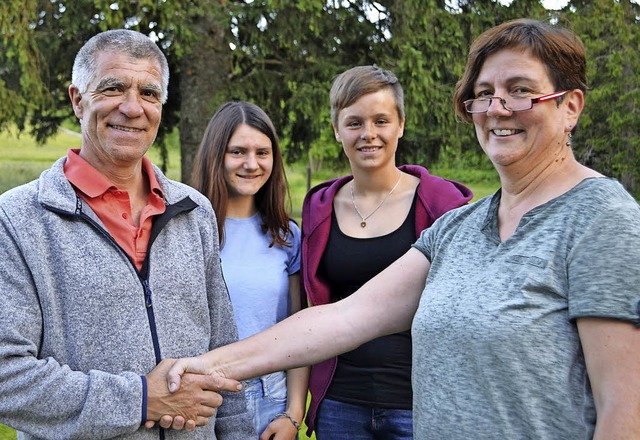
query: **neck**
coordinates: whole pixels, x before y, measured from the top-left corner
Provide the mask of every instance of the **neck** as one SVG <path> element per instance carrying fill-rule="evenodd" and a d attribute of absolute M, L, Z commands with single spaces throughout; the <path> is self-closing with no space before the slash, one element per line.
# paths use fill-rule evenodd
<path fill-rule="evenodd" d="M 547 189 L 559 186 L 563 186 L 562 183 L 576 174 L 576 171 L 581 165 L 576 161 L 572 151 L 569 147 L 564 147 L 537 164 L 533 167 L 517 164 L 497 168 L 500 178 L 503 195 L 507 194 L 507 197 L 526 198 L 531 195 L 543 192 Z M 526 158 L 524 161 L 530 160 L 530 158 Z"/>
<path fill-rule="evenodd" d="M 233 218 L 247 218 L 251 217 L 257 213 L 257 208 L 254 196 L 239 196 L 235 197 L 229 197 L 227 208 L 226 216 Z"/>
<path fill-rule="evenodd" d="M 353 170 L 353 176 L 354 194 L 361 196 L 374 195 L 380 193 L 388 193 L 396 184 L 401 174 L 401 172 L 394 166 L 376 170 Z"/>
<path fill-rule="evenodd" d="M 142 168 L 142 158 L 133 162 L 117 162 L 110 158 L 88 153 L 86 148 L 81 148 L 79 155 L 94 168 L 107 177 L 119 190 L 126 191 L 131 195 L 141 192 L 148 192 L 148 180 L 144 174 Z"/>
<path fill-rule="evenodd" d="M 573 154 L 570 150 L 568 155 L 564 156 L 555 166 L 545 168 L 540 172 L 533 174 L 533 178 L 510 181 L 501 174 L 502 192 L 500 204 L 500 209 L 503 213 L 510 212 L 518 218 L 528 211 L 549 201 L 565 193 L 570 190 L 583 180 L 590 177 L 601 177 L 601 174 L 582 165 L 574 159 Z"/>

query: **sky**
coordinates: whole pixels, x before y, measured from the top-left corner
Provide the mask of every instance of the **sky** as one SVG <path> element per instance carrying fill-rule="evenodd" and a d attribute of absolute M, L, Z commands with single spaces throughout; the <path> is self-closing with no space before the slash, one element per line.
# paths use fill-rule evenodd
<path fill-rule="evenodd" d="M 567 5 L 569 0 L 543 0 L 542 3 L 545 8 L 548 9 L 554 10 L 558 10 L 562 8 Z M 500 3 L 507 5 L 508 5 L 513 1 L 511 0 L 500 0 Z"/>
<path fill-rule="evenodd" d="M 553 9 L 555 10 L 560 9 L 567 5 L 568 1 L 569 0 L 543 0 L 542 2 L 543 6 L 547 9 Z"/>

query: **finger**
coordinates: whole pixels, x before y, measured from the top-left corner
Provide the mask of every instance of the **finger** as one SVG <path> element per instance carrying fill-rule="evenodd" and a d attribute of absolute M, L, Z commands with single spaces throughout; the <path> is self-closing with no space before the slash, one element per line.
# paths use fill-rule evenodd
<path fill-rule="evenodd" d="M 204 402 L 198 409 L 198 416 L 202 416 L 208 418 L 209 418 L 215 415 L 216 411 L 216 407 L 207 406 Z"/>
<path fill-rule="evenodd" d="M 201 375 L 189 374 L 189 378 L 193 383 L 198 385 L 201 388 L 205 390 L 216 391 L 223 391 L 236 392 L 242 390 L 242 384 L 237 380 L 216 375 Z"/>
<path fill-rule="evenodd" d="M 209 391 L 203 391 L 201 395 L 199 395 L 201 405 L 214 409 L 219 407 L 223 404 L 223 399 L 221 395 L 215 392 Z"/>
<path fill-rule="evenodd" d="M 173 421 L 173 417 L 168 415 L 163 415 L 160 419 L 159 423 L 160 427 L 161 427 L 165 429 L 171 428 Z"/>
<path fill-rule="evenodd" d="M 289 420 L 285 418 L 279 418 L 272 421 L 267 427 L 264 432 L 260 435 L 259 440 L 277 440 L 294 439 L 296 438 L 297 430 Z"/>
<path fill-rule="evenodd" d="M 187 371 L 188 365 L 188 361 L 185 359 L 180 359 L 174 363 L 169 370 L 166 375 L 168 386 L 169 391 L 173 393 L 174 392 L 180 389 L 181 376 Z"/>
<path fill-rule="evenodd" d="M 275 438 L 275 432 L 268 427 L 267 427 L 264 432 L 260 435 L 259 440 L 270 440 L 274 438 Z"/>
<path fill-rule="evenodd" d="M 195 420 L 187 420 L 187 424 L 191 423 L 193 427 L 193 428 L 190 432 L 198 426 L 204 426 L 208 424 L 209 422 L 209 418 L 207 417 L 202 417 L 198 416 L 198 419 L 194 421 Z"/>
<path fill-rule="evenodd" d="M 171 428 L 175 430 L 181 430 L 184 428 L 185 424 L 186 421 L 184 417 L 180 416 L 176 416 L 173 420 L 173 423 L 171 424 Z"/>

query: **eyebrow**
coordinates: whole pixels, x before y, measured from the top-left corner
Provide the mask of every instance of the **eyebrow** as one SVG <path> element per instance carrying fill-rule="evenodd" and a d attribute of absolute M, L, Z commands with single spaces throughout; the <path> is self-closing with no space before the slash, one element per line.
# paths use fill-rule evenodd
<path fill-rule="evenodd" d="M 157 84 L 153 83 L 149 83 L 142 86 L 141 85 L 141 90 L 145 90 L 152 91 L 159 93 L 161 93 L 161 87 Z"/>
<path fill-rule="evenodd" d="M 97 85 L 95 89 L 98 90 L 114 86 L 119 87 L 126 88 L 127 84 L 119 78 L 112 77 L 108 77 L 101 80 Z M 160 94 L 162 90 L 158 84 L 154 83 L 143 84 L 139 90 L 152 91 Z"/>
<path fill-rule="evenodd" d="M 380 112 L 370 116 L 374 118 L 386 117 L 385 118 L 393 117 L 394 113 L 392 112 Z M 350 114 L 342 116 L 342 119 L 362 119 L 363 117 L 362 115 L 356 114 Z"/>
<path fill-rule="evenodd" d="M 96 85 L 95 89 L 97 90 L 112 86 L 124 86 L 125 84 L 123 81 L 117 78 L 112 77 L 108 77 L 103 79 Z"/>
<path fill-rule="evenodd" d="M 229 144 L 227 148 L 227 150 L 234 149 L 244 150 L 255 149 L 252 147 L 248 147 L 244 145 L 234 144 Z M 258 146 L 254 148 L 257 150 L 263 150 L 267 149 L 269 150 L 273 150 L 273 146 L 271 145 L 266 145 L 262 146 Z"/>
<path fill-rule="evenodd" d="M 506 84 L 511 85 L 515 83 L 524 83 L 522 82 L 529 84 L 536 83 L 538 81 L 530 77 L 522 76 L 516 76 L 507 79 Z M 492 87 L 493 83 L 486 81 L 475 83 L 474 88 L 483 87 Z"/>

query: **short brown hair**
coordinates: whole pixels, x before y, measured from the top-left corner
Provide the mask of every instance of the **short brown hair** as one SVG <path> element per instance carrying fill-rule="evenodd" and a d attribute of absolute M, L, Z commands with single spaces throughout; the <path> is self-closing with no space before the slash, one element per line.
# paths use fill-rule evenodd
<path fill-rule="evenodd" d="M 404 110 L 404 95 L 403 90 L 396 76 L 391 72 L 375 66 L 356 66 L 342 73 L 335 78 L 330 91 L 331 113 L 332 124 L 337 125 L 338 114 L 343 109 L 351 105 L 362 96 L 388 88 L 392 91 L 396 105 L 397 112 L 400 119 L 404 119 L 405 115 Z"/>
<path fill-rule="evenodd" d="M 463 76 L 457 83 L 454 98 L 454 105 L 456 113 L 463 121 L 471 122 L 471 115 L 465 111 L 464 101 L 474 98 L 474 85 L 486 59 L 493 54 L 501 50 L 509 48 L 518 48 L 529 52 L 546 66 L 550 78 L 556 90 L 570 90 L 579 89 L 586 93 L 587 88 L 586 71 L 586 59 L 584 46 L 579 37 L 567 29 L 531 19 L 516 19 L 502 24 L 487 30 L 475 39 L 471 46 Z"/>

